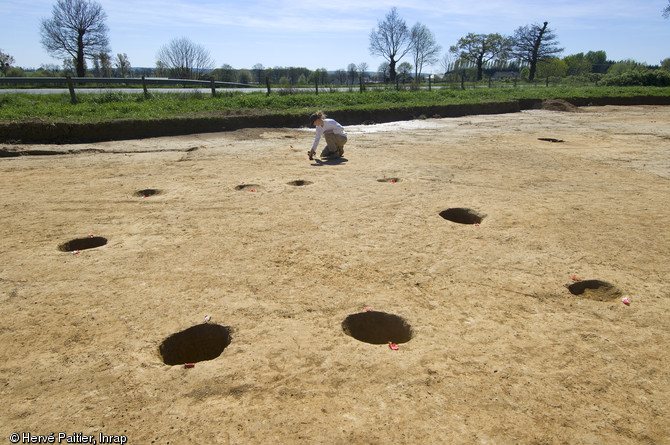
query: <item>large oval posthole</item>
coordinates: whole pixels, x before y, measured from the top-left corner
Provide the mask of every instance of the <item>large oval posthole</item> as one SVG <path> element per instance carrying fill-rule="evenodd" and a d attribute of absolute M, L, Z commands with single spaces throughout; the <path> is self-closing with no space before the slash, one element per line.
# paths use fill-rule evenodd
<path fill-rule="evenodd" d="M 107 239 L 103 237 L 95 236 L 90 235 L 89 237 L 76 239 L 69 241 L 58 246 L 58 250 L 65 252 L 77 252 L 83 250 L 95 248 L 100 247 L 107 244 Z"/>
<path fill-rule="evenodd" d="M 159 347 L 159 352 L 164 363 L 168 365 L 181 365 L 214 359 L 220 356 L 223 351 L 231 342 L 230 328 L 216 324 L 203 323 L 171 335 L 163 341 Z"/>
<path fill-rule="evenodd" d="M 342 328 L 344 333 L 360 341 L 372 344 L 385 344 L 389 342 L 398 344 L 407 342 L 412 339 L 413 333 L 412 328 L 403 318 L 393 314 L 375 311 L 369 311 L 349 315 L 342 323 Z"/>
<path fill-rule="evenodd" d="M 578 281 L 567 286 L 571 294 L 584 298 L 597 301 L 614 301 L 621 297 L 623 293 L 615 286 L 607 282 L 599 280 L 585 280 L 581 281 Z"/>
<path fill-rule="evenodd" d="M 450 208 L 439 213 L 442 218 L 455 223 L 471 225 L 476 224 L 480 224 L 486 216 L 468 208 Z"/>
<path fill-rule="evenodd" d="M 157 189 L 142 189 L 144 190 L 139 190 L 134 193 L 134 195 L 140 197 L 144 198 L 161 194 L 161 191 Z"/>

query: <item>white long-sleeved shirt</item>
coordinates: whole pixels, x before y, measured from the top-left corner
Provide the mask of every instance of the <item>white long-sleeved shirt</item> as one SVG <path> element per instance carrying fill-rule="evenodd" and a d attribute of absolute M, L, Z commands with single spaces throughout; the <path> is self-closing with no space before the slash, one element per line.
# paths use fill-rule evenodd
<path fill-rule="evenodd" d="M 336 134 L 346 135 L 346 132 L 344 131 L 344 127 L 334 120 L 329 118 L 325 118 L 327 119 L 323 119 L 323 126 L 316 126 L 315 137 L 314 142 L 312 147 L 312 151 L 316 151 L 316 149 L 320 141 L 321 137 L 325 131 L 332 131 Z"/>

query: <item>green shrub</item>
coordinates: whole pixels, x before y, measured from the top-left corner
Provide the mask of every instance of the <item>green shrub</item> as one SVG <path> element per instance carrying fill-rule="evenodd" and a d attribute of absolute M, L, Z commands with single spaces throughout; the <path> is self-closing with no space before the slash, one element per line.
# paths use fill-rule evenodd
<path fill-rule="evenodd" d="M 670 86 L 670 72 L 658 69 L 654 70 L 644 69 L 646 70 L 636 70 L 628 71 L 618 75 L 607 75 L 603 78 L 602 83 L 609 86 L 650 86 L 661 87 Z"/>

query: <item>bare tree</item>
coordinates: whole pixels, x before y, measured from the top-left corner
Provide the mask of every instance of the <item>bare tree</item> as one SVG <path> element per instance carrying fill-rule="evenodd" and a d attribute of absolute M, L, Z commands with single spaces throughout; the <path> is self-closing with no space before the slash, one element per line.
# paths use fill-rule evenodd
<path fill-rule="evenodd" d="M 126 53 L 121 54 L 117 54 L 116 67 L 118 76 L 124 78 L 130 74 L 131 70 L 131 65 L 128 57 Z"/>
<path fill-rule="evenodd" d="M 157 54 L 157 65 L 169 71 L 171 76 L 183 79 L 194 79 L 198 78 L 201 71 L 206 69 L 210 69 L 215 65 L 208 52 L 203 46 L 193 43 L 189 39 L 182 37 L 183 38 L 173 39 L 168 45 L 164 45 Z"/>
<path fill-rule="evenodd" d="M 444 72 L 445 78 L 448 73 L 453 71 L 455 68 L 455 61 L 453 57 L 453 53 L 451 52 L 446 52 L 440 61 L 440 65 Z"/>
<path fill-rule="evenodd" d="M 365 74 L 368 69 L 368 64 L 365 62 L 361 62 L 363 63 L 358 64 L 357 68 L 359 72 L 359 76 L 365 76 Z"/>
<path fill-rule="evenodd" d="M 424 65 L 431 65 L 437 63 L 441 47 L 436 42 L 432 32 L 424 25 L 420 23 L 416 23 L 411 30 L 411 51 L 414 60 L 415 74 L 415 78 L 418 84 L 419 82 L 422 70 Z"/>
<path fill-rule="evenodd" d="M 396 77 L 396 64 L 411 50 L 411 35 L 404 20 L 398 16 L 397 10 L 394 6 L 386 16 L 385 20 L 379 22 L 377 30 L 372 30 L 369 37 L 370 41 L 370 45 L 369 49 L 371 54 L 383 57 L 389 62 L 389 70 L 391 82 L 395 83 Z"/>
<path fill-rule="evenodd" d="M 99 4 L 92 0 L 60 0 L 54 5 L 51 19 L 43 19 L 41 23 L 41 42 L 44 48 L 54 57 L 69 57 L 75 60 L 77 77 L 84 77 L 86 72 L 85 58 L 91 58 L 102 51 L 108 51 L 108 29 L 105 23 L 106 15 Z"/>
<path fill-rule="evenodd" d="M 662 13 L 664 18 L 669 18 L 670 16 L 670 0 L 669 1 L 669 5 L 664 8 Z"/>
<path fill-rule="evenodd" d="M 480 34 L 470 33 L 465 37 L 459 39 L 458 44 L 450 48 L 451 52 L 456 55 L 464 62 L 474 64 L 477 69 L 477 80 L 482 80 L 483 76 L 483 66 L 488 62 L 495 60 L 503 60 L 507 59 L 512 44 L 511 40 L 496 33 L 492 34 Z"/>
<path fill-rule="evenodd" d="M 556 37 L 552 30 L 548 29 L 548 22 L 545 21 L 542 26 L 535 24 L 528 26 L 519 27 L 515 32 L 512 55 L 529 64 L 530 73 L 529 80 L 534 79 L 538 61 L 545 60 L 563 51 L 563 48 L 558 48 L 558 42 L 555 41 Z"/>

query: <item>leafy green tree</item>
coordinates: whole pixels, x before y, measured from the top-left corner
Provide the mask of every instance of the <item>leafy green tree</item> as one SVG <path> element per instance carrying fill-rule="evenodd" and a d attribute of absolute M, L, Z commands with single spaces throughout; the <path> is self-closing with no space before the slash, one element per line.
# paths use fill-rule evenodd
<path fill-rule="evenodd" d="M 112 61 L 110 55 L 106 52 L 100 52 L 98 56 L 100 67 L 100 71 L 99 76 L 106 78 L 112 77 L 113 70 L 112 65 Z"/>
<path fill-rule="evenodd" d="M 563 60 L 567 65 L 568 69 L 566 74 L 572 76 L 582 76 L 591 73 L 592 69 L 592 62 L 585 57 L 583 53 L 579 53 L 572 55 L 566 56 Z"/>
<path fill-rule="evenodd" d="M 390 66 L 388 62 L 382 62 L 379 66 L 377 70 L 378 74 L 379 77 L 381 82 L 386 83 L 387 79 L 389 79 L 390 71 Z"/>
<path fill-rule="evenodd" d="M 320 85 L 327 85 L 330 81 L 329 75 L 326 68 L 320 68 L 322 69 L 317 69 L 312 72 L 307 77 L 304 73 L 300 76 L 307 79 L 305 81 L 311 84 L 317 83 Z"/>
<path fill-rule="evenodd" d="M 11 66 L 15 61 L 13 57 L 8 54 L 3 53 L 0 49 L 0 71 L 3 75 L 7 76 L 7 74 Z"/>
<path fill-rule="evenodd" d="M 236 82 L 236 74 L 234 69 L 231 65 L 227 64 L 223 64 L 221 67 L 214 70 L 209 74 L 214 77 L 214 79 L 218 81 L 229 82 Z"/>
<path fill-rule="evenodd" d="M 349 85 L 353 85 L 355 82 L 358 74 L 358 70 L 356 64 L 352 63 L 350 63 L 347 68 L 348 80 Z"/>
<path fill-rule="evenodd" d="M 252 74 L 249 70 L 245 69 L 242 69 L 238 71 L 238 82 L 246 84 L 250 84 L 253 78 Z"/>
<path fill-rule="evenodd" d="M 538 62 L 553 57 L 563 51 L 563 48 L 559 48 L 554 31 L 548 28 L 548 22 L 545 21 L 542 26 L 536 24 L 519 27 L 515 32 L 511 54 L 524 62 L 529 63 L 529 81 L 534 80 Z"/>
<path fill-rule="evenodd" d="M 412 77 L 412 73 L 413 67 L 409 62 L 402 62 L 398 67 L 398 80 L 403 83 L 407 83 L 411 81 Z"/>
<path fill-rule="evenodd" d="M 399 17 L 395 6 L 386 16 L 384 21 L 380 21 L 376 30 L 373 29 L 369 36 L 370 45 L 369 50 L 371 54 L 383 57 L 389 62 L 389 73 L 391 82 L 395 84 L 396 76 L 396 65 L 411 49 L 411 34 L 404 20 Z"/>
<path fill-rule="evenodd" d="M 347 74 L 345 70 L 343 69 L 337 69 L 333 75 L 333 82 L 342 85 L 346 83 Z"/>
<path fill-rule="evenodd" d="M 458 44 L 450 48 L 450 52 L 459 57 L 462 63 L 470 64 L 476 66 L 477 70 L 477 80 L 482 80 L 483 76 L 483 68 L 485 64 L 493 60 L 505 60 L 512 46 L 511 40 L 498 34 L 480 34 L 470 33 L 465 37 L 459 39 Z"/>
<path fill-rule="evenodd" d="M 8 77 L 25 77 L 25 73 L 23 69 L 19 67 L 11 67 L 7 70 L 6 75 Z"/>
<path fill-rule="evenodd" d="M 536 76 L 540 78 L 555 77 L 565 77 L 569 70 L 569 65 L 564 59 L 554 58 L 546 59 L 538 62 Z"/>
<path fill-rule="evenodd" d="M 597 73 L 606 73 L 611 63 L 607 61 L 607 56 L 605 51 L 599 50 L 601 51 L 590 51 L 586 53 L 585 58 L 591 62 L 592 66 L 592 72 Z"/>
<path fill-rule="evenodd" d="M 615 76 L 623 74 L 634 70 L 641 66 L 640 64 L 631 59 L 620 61 L 615 63 L 608 69 L 607 74 Z"/>
<path fill-rule="evenodd" d="M 99 3 L 92 0 L 58 0 L 53 10 L 51 19 L 42 19 L 40 31 L 42 46 L 54 57 L 69 57 L 75 61 L 76 75 L 83 78 L 86 73 L 86 58 L 91 58 L 101 52 L 108 52 L 108 29 L 105 23 L 106 15 Z"/>
<path fill-rule="evenodd" d="M 60 66 L 55 64 L 45 64 L 40 67 L 31 77 L 57 77 L 62 76 Z"/>
<path fill-rule="evenodd" d="M 258 63 L 253 66 L 251 71 L 254 75 L 255 79 L 258 84 L 262 84 L 265 80 L 264 79 L 265 70 L 264 66 L 260 63 Z"/>
<path fill-rule="evenodd" d="M 666 71 L 670 71 L 670 58 L 665 58 L 661 63 L 661 69 Z"/>

